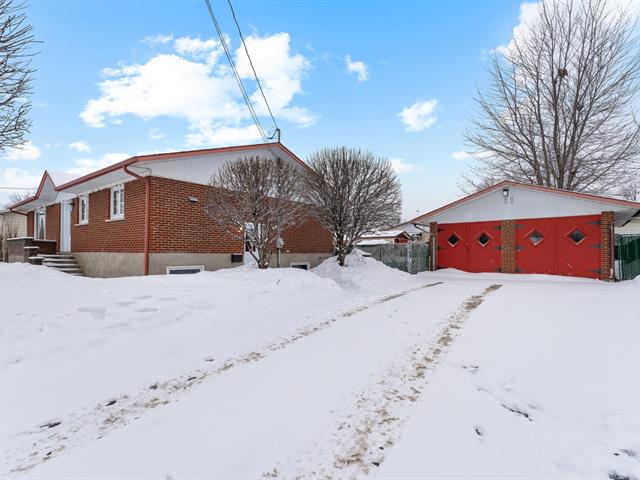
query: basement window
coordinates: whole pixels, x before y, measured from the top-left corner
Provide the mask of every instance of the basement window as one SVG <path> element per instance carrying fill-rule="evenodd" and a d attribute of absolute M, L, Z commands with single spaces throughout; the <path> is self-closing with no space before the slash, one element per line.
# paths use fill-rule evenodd
<path fill-rule="evenodd" d="M 204 266 L 171 266 L 166 268 L 166 273 L 171 275 L 174 274 L 193 274 L 198 273 L 204 271 Z"/>
<path fill-rule="evenodd" d="M 456 245 L 460 240 L 460 237 L 454 233 L 452 234 L 451 234 L 447 240 L 447 241 L 452 247 Z"/>
<path fill-rule="evenodd" d="M 291 262 L 290 265 L 291 268 L 295 268 L 299 269 L 308 270 L 310 269 L 310 263 L 308 262 Z"/>
<path fill-rule="evenodd" d="M 586 235 L 581 231 L 577 228 L 573 229 L 568 235 L 569 238 L 577 245 L 581 243 L 586 237 Z"/>
<path fill-rule="evenodd" d="M 532 230 L 527 236 L 527 238 L 534 246 L 539 244 L 544 238 L 544 237 L 539 231 L 535 230 Z"/>
<path fill-rule="evenodd" d="M 482 246 L 484 247 L 485 246 L 490 242 L 492 238 L 488 233 L 484 232 L 482 232 L 477 238 L 478 243 Z"/>

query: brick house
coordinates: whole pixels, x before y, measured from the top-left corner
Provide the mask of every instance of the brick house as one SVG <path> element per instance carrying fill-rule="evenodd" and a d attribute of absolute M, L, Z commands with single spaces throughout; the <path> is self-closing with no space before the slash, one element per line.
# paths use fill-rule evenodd
<path fill-rule="evenodd" d="M 27 235 L 57 242 L 57 251 L 72 253 L 86 275 L 98 277 L 107 277 L 169 273 L 189 269 L 213 270 L 242 265 L 246 247 L 242 239 L 234 238 L 205 214 L 204 207 L 207 197 L 207 184 L 212 174 L 225 162 L 251 155 L 282 159 L 308 169 L 305 164 L 281 143 L 274 143 L 136 156 L 84 176 L 56 185 L 43 177 L 43 187 L 31 198 L 12 206 L 11 211 L 27 214 Z M 333 254 L 332 236 L 313 219 L 308 220 L 283 232 L 284 245 L 281 256 L 281 266 L 306 268 L 313 267 Z"/>
<path fill-rule="evenodd" d="M 503 181 L 491 187 L 419 216 L 395 228 L 428 230 L 430 235 L 432 269 L 451 268 L 472 272 L 532 273 L 572 276 L 609 280 L 614 278 L 614 247 L 613 240 L 616 229 L 628 223 L 640 210 L 640 203 L 602 196 L 562 190 L 510 181 Z"/>

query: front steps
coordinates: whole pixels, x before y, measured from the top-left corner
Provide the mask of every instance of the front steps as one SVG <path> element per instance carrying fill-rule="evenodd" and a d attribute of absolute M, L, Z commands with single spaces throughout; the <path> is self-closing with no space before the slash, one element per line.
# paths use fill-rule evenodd
<path fill-rule="evenodd" d="M 50 268 L 66 273 L 77 276 L 85 276 L 75 258 L 73 254 L 60 253 L 58 254 L 41 254 L 36 257 L 42 259 L 41 264 Z"/>

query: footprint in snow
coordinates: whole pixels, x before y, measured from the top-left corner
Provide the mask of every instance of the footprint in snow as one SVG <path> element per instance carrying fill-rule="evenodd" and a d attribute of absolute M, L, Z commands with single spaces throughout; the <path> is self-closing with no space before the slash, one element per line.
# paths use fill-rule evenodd
<path fill-rule="evenodd" d="M 136 310 L 137 313 L 150 313 L 156 312 L 160 311 L 156 308 L 141 308 Z"/>
<path fill-rule="evenodd" d="M 119 307 L 126 307 L 132 305 L 136 303 L 135 301 L 119 301 L 121 302 L 116 302 L 116 304 L 115 305 Z"/>
<path fill-rule="evenodd" d="M 139 296 L 133 297 L 133 300 L 144 300 L 152 298 L 152 296 L 150 295 L 141 295 Z"/>
<path fill-rule="evenodd" d="M 177 301 L 177 299 L 178 298 L 169 296 L 170 297 L 162 297 L 157 300 L 164 301 Z"/>
<path fill-rule="evenodd" d="M 106 314 L 106 309 L 99 307 L 82 307 L 76 310 L 79 312 L 84 313 L 88 313 L 91 315 L 93 319 L 97 320 L 101 320 L 105 318 Z"/>

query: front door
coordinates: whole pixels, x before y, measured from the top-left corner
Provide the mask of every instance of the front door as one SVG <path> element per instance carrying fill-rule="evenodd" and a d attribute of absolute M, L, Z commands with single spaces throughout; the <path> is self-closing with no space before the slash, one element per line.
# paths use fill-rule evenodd
<path fill-rule="evenodd" d="M 72 205 L 70 201 L 65 201 L 61 203 L 61 207 L 60 212 L 61 212 L 60 227 L 60 246 L 59 250 L 62 252 L 71 252 L 71 213 Z"/>

